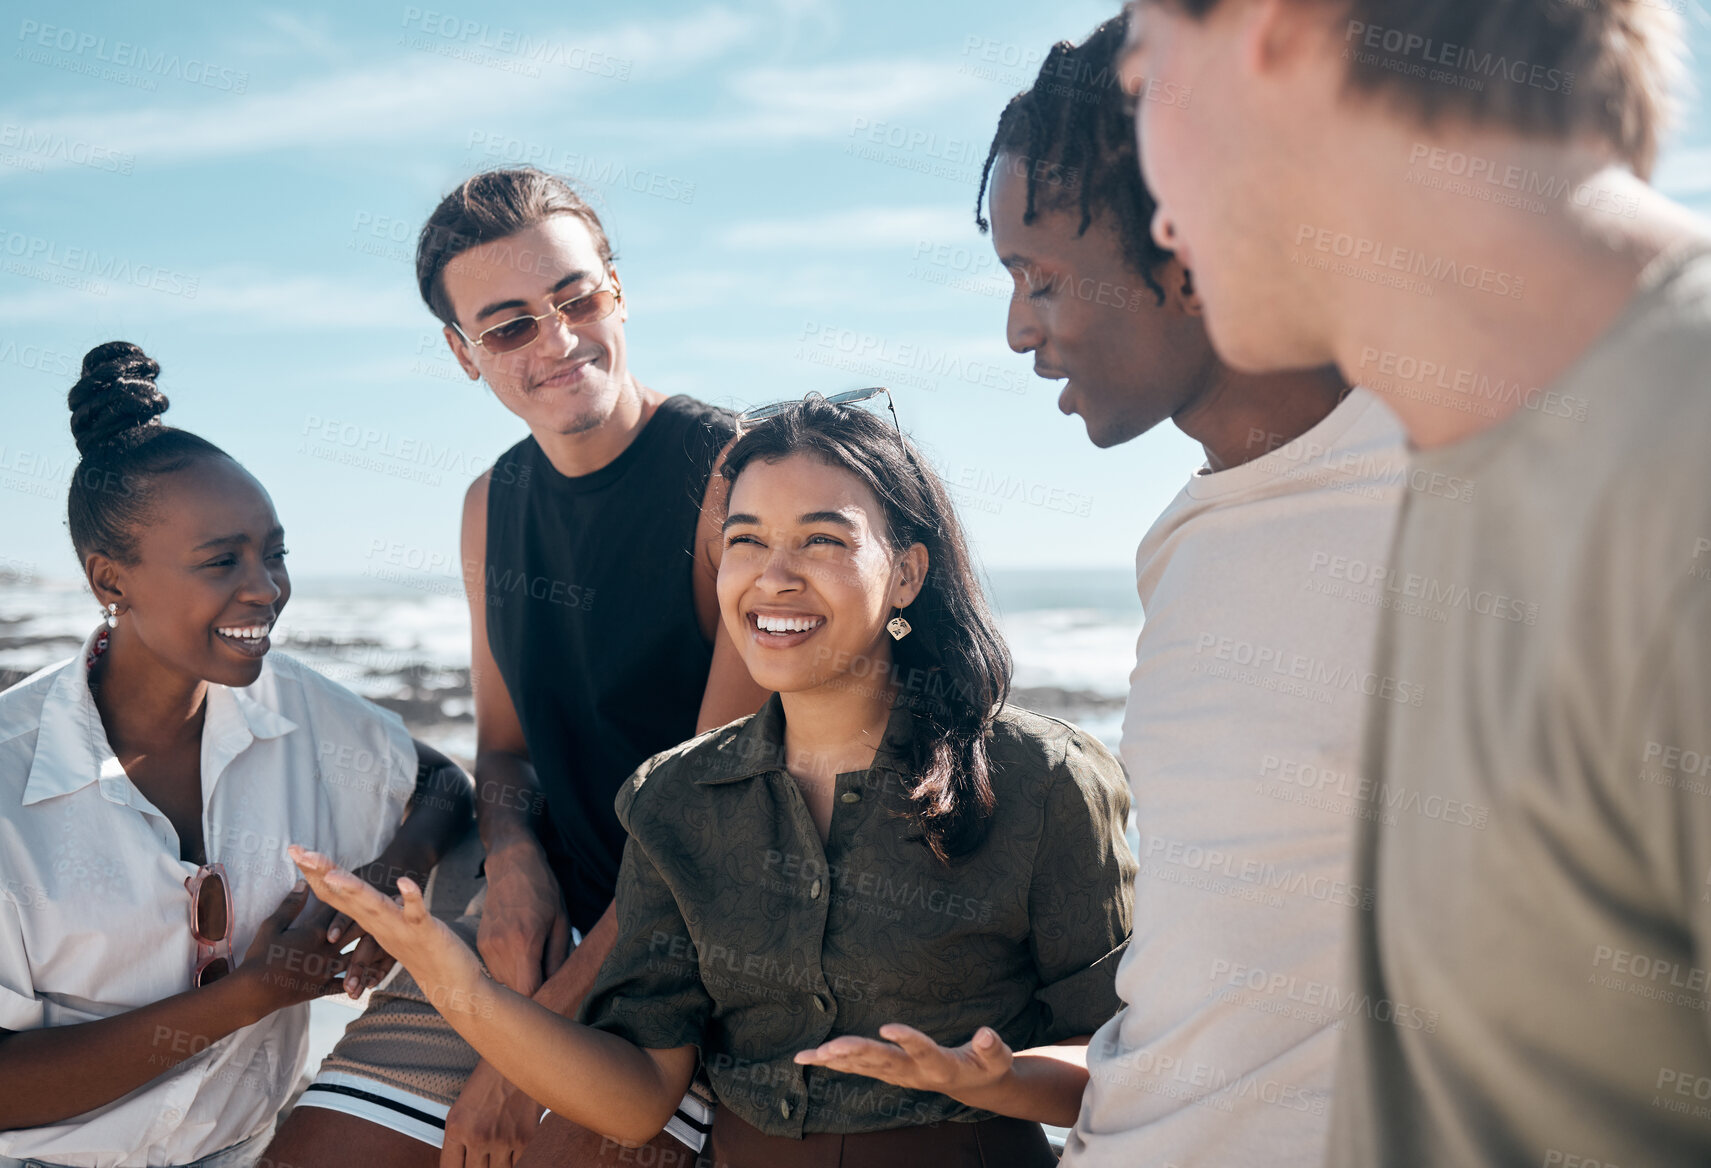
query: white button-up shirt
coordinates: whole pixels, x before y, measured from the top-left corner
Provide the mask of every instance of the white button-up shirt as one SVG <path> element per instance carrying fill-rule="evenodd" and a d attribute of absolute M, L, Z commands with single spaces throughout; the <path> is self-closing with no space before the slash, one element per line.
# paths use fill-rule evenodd
<path fill-rule="evenodd" d="M 177 830 L 126 776 L 107 740 L 80 655 L 0 693 L 0 1029 L 19 1031 L 86 1022 L 116 1015 L 191 989 L 196 956 L 185 881 L 198 867 L 181 859 Z M 204 838 L 208 860 L 224 864 L 231 884 L 236 961 L 299 877 L 284 848 L 294 842 L 327 852 L 343 867 L 363 864 L 379 855 L 394 834 L 414 788 L 417 755 L 401 720 L 279 652 L 272 652 L 255 684 L 241 689 L 209 684 L 201 749 Z M 210 1045 L 149 1083 L 103 1107 L 60 1123 L 0 1133 L 0 1154 L 86 1168 L 124 1168 L 184 1164 L 242 1141 L 271 1123 L 291 1092 L 307 1058 L 309 1005 L 281 1010 Z"/>

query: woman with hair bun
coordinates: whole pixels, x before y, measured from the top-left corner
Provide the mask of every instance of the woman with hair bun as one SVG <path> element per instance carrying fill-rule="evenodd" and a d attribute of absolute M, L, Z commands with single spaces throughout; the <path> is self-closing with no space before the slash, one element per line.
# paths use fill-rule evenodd
<path fill-rule="evenodd" d="M 261 1153 L 307 1057 L 308 1001 L 342 988 L 356 997 L 392 964 L 358 926 L 312 899 L 284 852 L 307 833 L 389 894 L 406 873 L 421 881 L 471 819 L 468 779 L 445 757 L 411 740 L 400 720 L 271 648 L 270 635 L 290 595 L 283 530 L 265 489 L 233 459 L 206 439 L 161 423 L 169 402 L 156 385 L 159 366 L 133 344 L 111 341 L 88 352 L 68 403 L 80 459 L 67 500 L 69 533 L 102 617 L 76 657 L 35 674 L 0 695 L 0 1165 L 251 1165 Z"/>

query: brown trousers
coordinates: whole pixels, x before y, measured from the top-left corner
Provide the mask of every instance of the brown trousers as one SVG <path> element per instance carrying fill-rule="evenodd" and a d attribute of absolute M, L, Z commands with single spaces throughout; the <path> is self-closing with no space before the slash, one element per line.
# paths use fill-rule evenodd
<path fill-rule="evenodd" d="M 730 1109 L 721 1106 L 716 1112 L 711 1136 L 702 1163 L 708 1168 L 1055 1168 L 1057 1160 L 1041 1126 L 1036 1123 L 1004 1117 L 973 1123 L 950 1122 L 853 1135 L 810 1134 L 799 1140 L 767 1135 L 735 1115 Z"/>

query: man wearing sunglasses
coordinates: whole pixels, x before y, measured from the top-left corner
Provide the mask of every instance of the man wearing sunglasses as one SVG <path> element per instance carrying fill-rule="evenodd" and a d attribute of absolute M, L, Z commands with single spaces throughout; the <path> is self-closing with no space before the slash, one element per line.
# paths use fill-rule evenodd
<path fill-rule="evenodd" d="M 625 836 L 612 807 L 618 784 L 650 755 L 757 709 L 764 699 L 720 626 L 714 584 L 725 491 L 716 467 L 736 428 L 730 412 L 644 387 L 630 370 L 623 288 L 603 226 L 592 208 L 563 180 L 533 169 L 484 171 L 442 200 L 421 233 L 417 265 L 420 290 L 463 371 L 485 384 L 530 430 L 466 493 L 461 553 L 470 608 L 478 746 L 475 774 L 486 887 L 459 923 L 496 979 L 567 1016 L 574 1014 L 616 936 L 611 903 Z M 627 1152 L 542 1111 L 478 1058 L 401 973 L 347 1032 L 269 1151 L 274 1161 L 304 1168 L 362 1163 L 368 1168 L 508 1168 L 528 1146 L 527 1163 L 599 1163 Z M 688 1098 L 650 1163 L 690 1163 L 710 1113 Z"/>

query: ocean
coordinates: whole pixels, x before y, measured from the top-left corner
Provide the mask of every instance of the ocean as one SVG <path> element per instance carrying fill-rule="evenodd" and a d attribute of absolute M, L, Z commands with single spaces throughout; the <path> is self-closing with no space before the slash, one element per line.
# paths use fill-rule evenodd
<path fill-rule="evenodd" d="M 307 577 L 293 581 L 293 595 L 274 633 L 275 650 L 286 652 L 359 693 L 399 713 L 417 737 L 465 763 L 473 758 L 475 739 L 469 685 L 468 612 L 456 578 L 425 574 L 404 579 Z M 1132 574 L 1126 569 L 999 570 L 988 573 L 989 595 L 1014 658 L 1014 702 L 1076 722 L 1115 750 L 1126 689 L 1142 615 Z M 0 575 L 0 689 L 74 653 L 99 618 L 93 598 L 81 581 Z"/>
<path fill-rule="evenodd" d="M 305 661 L 324 674 L 401 715 L 414 736 L 469 766 L 475 751 L 475 735 L 469 685 L 468 611 L 456 579 L 424 575 L 405 582 L 367 578 L 304 578 L 293 581 L 293 595 L 274 633 L 275 648 Z M 1014 659 L 1013 702 L 1078 723 L 1115 751 L 1142 612 L 1129 569 L 1072 570 L 999 570 L 988 573 L 989 596 Z M 80 580 L 27 578 L 0 573 L 0 690 L 74 653 L 98 619 L 96 602 Z M 367 1002 L 367 994 L 354 1002 L 338 994 L 311 1003 L 310 1074 Z"/>

